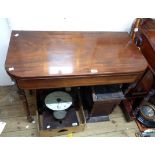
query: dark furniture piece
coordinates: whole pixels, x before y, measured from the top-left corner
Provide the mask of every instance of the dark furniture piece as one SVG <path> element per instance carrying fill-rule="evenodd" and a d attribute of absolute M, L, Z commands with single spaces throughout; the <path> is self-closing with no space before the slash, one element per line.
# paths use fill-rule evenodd
<path fill-rule="evenodd" d="M 25 94 L 24 90 L 55 88 L 67 87 L 84 86 L 100 85 L 109 84 L 113 84 L 132 83 L 137 81 L 142 76 L 144 72 L 147 67 L 147 63 L 145 59 L 141 53 L 131 40 L 127 32 L 56 32 L 22 31 L 13 31 L 11 36 L 10 43 L 6 60 L 5 67 L 7 72 L 16 83 L 20 91 L 20 95 L 22 96 L 24 105 L 26 106 L 28 120 L 32 121 L 31 115 Z"/>
<path fill-rule="evenodd" d="M 113 84 L 115 85 L 104 85 L 88 87 L 83 87 L 81 91 L 81 95 L 83 99 L 83 104 L 85 109 L 87 109 L 88 113 L 88 118 L 86 119 L 89 119 L 91 117 L 95 117 L 93 118 L 100 116 L 108 116 L 119 103 L 120 105 L 121 100 L 125 99 L 124 98 L 124 95 L 121 89 L 121 85 L 117 84 Z"/>
<path fill-rule="evenodd" d="M 151 19 L 147 19 L 147 18 L 145 19 L 141 19 L 141 24 L 139 25 L 139 29 L 137 33 L 136 32 L 136 36 L 135 40 L 137 41 L 137 45 L 141 50 L 147 61 L 148 61 L 149 67 L 154 74 L 155 74 L 155 20 Z"/>
<path fill-rule="evenodd" d="M 140 19 L 140 23 L 138 28 L 138 32 L 135 35 L 135 42 L 142 52 L 148 63 L 148 69 L 152 74 L 152 76 L 150 81 L 152 80 L 151 87 L 149 86 L 148 88 L 149 82 L 145 82 L 145 89 L 147 86 L 148 96 L 150 95 L 152 91 L 153 93 L 155 89 L 154 74 L 155 76 L 155 19 L 147 18 L 143 18 L 145 19 Z M 155 124 L 154 117 L 152 120 L 150 119 L 145 118 L 145 115 L 142 114 L 141 111 L 138 111 L 137 114 L 137 118 L 139 121 L 139 122 L 137 121 L 140 131 L 145 131 L 149 127 L 153 129 L 154 131 Z M 153 109 L 155 108 L 154 95 L 155 97 L 154 92 L 153 94 L 153 95 L 148 98 L 147 97 L 148 104 L 148 106 L 152 107 Z M 143 107 L 143 104 L 147 104 L 145 101 L 145 97 L 140 104 L 139 107 L 140 110 L 140 107 Z"/>
<path fill-rule="evenodd" d="M 135 23 L 135 27 L 133 25 L 133 31 L 136 27 L 137 31 L 132 33 L 132 38 L 135 43 L 146 59 L 148 63 L 148 66 L 145 72 L 141 78 L 132 89 L 130 89 L 131 96 L 147 95 L 147 94 L 152 87 L 154 79 L 155 69 L 155 20 L 147 18 L 138 18 Z M 137 23 L 139 24 L 137 26 L 136 22 Z"/>
<path fill-rule="evenodd" d="M 155 72 L 155 19 L 147 18 L 138 18 L 133 25 L 132 33 L 131 31 L 132 37 L 132 38 L 135 43 L 146 59 L 148 63 L 148 67 L 147 67 L 146 71 L 141 78 L 136 84 L 135 86 L 130 89 L 129 90 L 126 97 L 130 99 L 125 103 L 124 104 L 125 111 L 129 121 L 135 119 L 138 126 L 140 131 L 139 135 L 142 136 L 154 136 L 151 132 L 149 133 L 143 132 L 146 130 L 151 129 L 152 131 L 155 130 L 155 121 L 154 117 L 155 101 L 155 82 L 154 78 Z"/>

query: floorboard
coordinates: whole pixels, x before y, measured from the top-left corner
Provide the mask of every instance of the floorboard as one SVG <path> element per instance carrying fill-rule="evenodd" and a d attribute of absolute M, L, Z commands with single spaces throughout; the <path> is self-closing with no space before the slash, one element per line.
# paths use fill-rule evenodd
<path fill-rule="evenodd" d="M 8 86 L 6 87 L 0 87 L 0 120 L 6 122 L 6 124 L 5 128 L 0 136 L 3 137 L 34 137 L 38 136 L 37 127 L 36 121 L 33 125 L 33 123 L 28 123 L 26 119 L 25 112 L 21 101 L 17 93 L 16 87 L 14 86 Z M 134 137 L 136 132 L 138 132 L 138 128 L 135 122 L 128 122 L 126 121 L 122 112 L 118 105 L 110 116 L 110 121 L 105 122 L 91 123 L 86 124 L 86 128 L 83 132 L 73 133 L 72 136 L 75 137 L 127 137 Z M 32 113 L 35 114 L 36 109 L 35 100 L 33 96 L 32 96 L 28 94 L 30 93 L 26 92 L 28 99 L 30 103 Z M 34 118 L 36 120 L 35 115 Z M 66 136 L 68 135 L 63 135 Z"/>

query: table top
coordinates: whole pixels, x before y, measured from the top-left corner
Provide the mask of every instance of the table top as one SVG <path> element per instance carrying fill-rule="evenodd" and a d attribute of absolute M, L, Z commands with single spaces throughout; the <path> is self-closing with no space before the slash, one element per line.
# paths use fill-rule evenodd
<path fill-rule="evenodd" d="M 127 32 L 58 32 L 36 31 L 12 31 L 8 52 L 5 65 L 7 72 L 11 75 L 17 78 L 34 78 L 53 77 L 84 76 L 105 75 L 139 73 L 144 71 L 147 67 L 147 63 L 145 59 L 141 53 L 138 49 L 132 42 Z"/>

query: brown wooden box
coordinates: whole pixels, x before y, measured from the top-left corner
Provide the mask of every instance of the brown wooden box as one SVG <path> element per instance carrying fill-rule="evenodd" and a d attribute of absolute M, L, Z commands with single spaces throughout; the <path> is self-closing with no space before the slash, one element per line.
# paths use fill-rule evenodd
<path fill-rule="evenodd" d="M 90 116 L 92 117 L 101 116 L 105 116 L 110 114 L 113 110 L 124 98 L 123 92 L 121 90 L 120 85 L 98 85 L 100 86 L 87 87 L 83 88 L 83 89 L 81 94 L 83 94 L 83 101 L 85 109 L 88 110 Z"/>
<path fill-rule="evenodd" d="M 120 99 L 116 99 L 114 100 L 100 101 L 98 101 L 94 102 L 93 108 L 92 108 L 91 112 L 91 116 L 98 116 L 109 115 L 113 110 L 121 101 Z"/>
<path fill-rule="evenodd" d="M 113 110 L 121 101 L 124 97 L 124 96 L 121 90 L 120 85 L 107 85 L 103 86 L 96 86 L 92 87 L 92 95 L 93 103 L 93 107 L 91 111 L 91 116 L 96 116 L 109 115 Z"/>
<path fill-rule="evenodd" d="M 51 137 L 70 134 L 71 133 L 79 132 L 84 130 L 86 122 L 84 113 L 83 108 L 81 103 L 81 99 L 80 98 L 79 105 L 79 109 L 75 111 L 77 112 L 76 113 L 79 124 L 78 126 L 65 127 L 63 128 L 49 129 L 43 130 L 43 116 L 42 114 L 38 114 L 38 110 L 37 112 L 38 130 L 39 136 L 44 137 Z"/>

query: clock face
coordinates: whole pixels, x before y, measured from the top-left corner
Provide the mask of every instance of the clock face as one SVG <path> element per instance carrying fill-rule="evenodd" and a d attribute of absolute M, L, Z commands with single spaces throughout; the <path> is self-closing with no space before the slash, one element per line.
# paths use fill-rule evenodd
<path fill-rule="evenodd" d="M 149 117 L 153 117 L 155 114 L 153 109 L 151 108 L 153 107 L 148 106 L 144 106 L 141 108 L 141 112 L 146 116 Z"/>
<path fill-rule="evenodd" d="M 46 96 L 45 101 L 45 105 L 50 109 L 55 111 L 56 110 L 64 110 L 69 108 L 72 104 L 72 99 L 71 95 L 63 91 L 55 91 L 51 93 Z"/>

